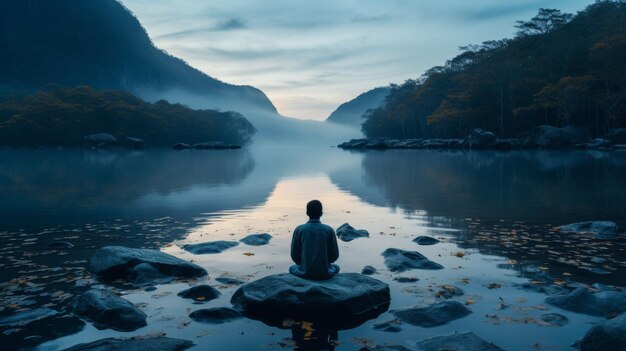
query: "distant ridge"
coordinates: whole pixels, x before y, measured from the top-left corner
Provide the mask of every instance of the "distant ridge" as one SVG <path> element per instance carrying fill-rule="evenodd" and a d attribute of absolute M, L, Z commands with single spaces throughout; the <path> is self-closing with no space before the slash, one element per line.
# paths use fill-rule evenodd
<path fill-rule="evenodd" d="M 150 100 L 191 95 L 206 108 L 217 108 L 223 110 L 252 110 L 267 114 L 277 114 L 276 108 L 261 90 L 250 86 L 238 86 L 225 83 L 209 76 L 190 66 L 182 60 L 168 54 L 154 46 L 145 30 L 131 12 L 117 0 L 1 0 L 0 5 L 0 43 L 3 53 L 0 57 L 0 92 L 22 92 L 31 93 L 46 85 L 53 84 L 69 87 L 87 85 L 99 89 L 121 89 Z M 183 97 L 177 102 L 188 103 Z"/>
<path fill-rule="evenodd" d="M 339 106 L 326 120 L 327 121 L 359 127 L 363 121 L 362 116 L 367 110 L 379 107 L 384 101 L 390 91 L 390 87 L 378 87 L 362 94 L 355 98 Z"/>

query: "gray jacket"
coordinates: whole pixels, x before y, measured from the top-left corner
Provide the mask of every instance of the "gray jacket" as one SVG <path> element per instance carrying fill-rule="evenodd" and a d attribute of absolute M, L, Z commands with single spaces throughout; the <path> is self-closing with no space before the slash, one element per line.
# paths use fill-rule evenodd
<path fill-rule="evenodd" d="M 330 264 L 336 261 L 339 256 L 338 246 L 336 236 L 334 231 L 330 226 L 323 224 L 318 220 L 311 219 L 306 223 L 298 226 L 294 231 L 291 246 L 291 256 L 293 260 L 298 266 L 299 275 L 314 279 L 324 279 L 330 276 L 329 272 Z"/>

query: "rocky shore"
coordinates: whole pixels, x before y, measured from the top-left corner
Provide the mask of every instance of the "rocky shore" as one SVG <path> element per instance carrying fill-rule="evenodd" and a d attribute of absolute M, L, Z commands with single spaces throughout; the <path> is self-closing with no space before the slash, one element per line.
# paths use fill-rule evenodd
<path fill-rule="evenodd" d="M 570 149 L 593 150 L 626 150 L 626 129 L 614 129 L 604 138 L 590 138 L 586 132 L 573 126 L 559 128 L 546 125 L 537 127 L 524 138 L 499 138 L 492 132 L 476 128 L 465 139 L 430 139 L 426 138 L 410 139 L 375 138 L 371 139 L 353 139 L 338 145 L 339 148 L 355 150 L 376 149 L 380 150 L 389 149 L 408 149 L 489 150 L 536 149 Z"/>

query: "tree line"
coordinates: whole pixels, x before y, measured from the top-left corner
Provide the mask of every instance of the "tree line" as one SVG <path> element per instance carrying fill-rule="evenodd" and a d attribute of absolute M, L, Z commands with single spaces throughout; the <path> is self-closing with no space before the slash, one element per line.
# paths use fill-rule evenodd
<path fill-rule="evenodd" d="M 95 90 L 91 87 L 83 86 L 72 88 L 60 88 L 48 89 L 29 96 L 5 96 L 0 99 L 0 146 L 21 147 L 60 146 L 72 147 L 81 146 L 85 135 L 105 132 L 120 137 L 134 137 L 144 139 L 148 146 L 170 146 L 177 142 L 194 143 L 209 141 L 220 141 L 225 143 L 241 145 L 249 142 L 257 129 L 240 113 L 209 110 L 194 110 L 180 104 L 172 104 L 162 100 L 152 103 L 146 102 L 129 93 L 115 90 Z"/>
<path fill-rule="evenodd" d="M 419 138 L 426 137 L 464 137 L 475 127 L 490 130 L 503 137 L 518 137 L 524 135 L 537 126 L 546 124 L 561 127 L 568 125 L 585 127 L 592 136 L 604 136 L 613 128 L 626 127 L 626 3 L 616 0 L 599 0 L 574 16 L 555 9 L 540 9 L 537 15 L 528 21 L 518 21 L 516 26 L 518 30 L 514 38 L 489 41 L 476 45 L 461 47 L 461 53 L 441 66 L 431 68 L 417 79 L 409 80 L 399 85 L 391 85 L 391 91 L 382 107 L 367 111 L 361 129 L 369 137 Z"/>

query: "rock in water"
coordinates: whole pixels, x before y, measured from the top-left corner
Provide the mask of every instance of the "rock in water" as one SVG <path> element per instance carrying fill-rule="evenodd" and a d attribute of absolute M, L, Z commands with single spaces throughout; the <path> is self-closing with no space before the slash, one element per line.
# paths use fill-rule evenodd
<path fill-rule="evenodd" d="M 553 148 L 565 147 L 588 141 L 588 138 L 583 131 L 575 127 L 571 126 L 560 128 L 548 125 L 542 125 L 532 130 L 524 142 L 524 145 L 528 147 Z"/>
<path fill-rule="evenodd" d="M 559 231 L 563 233 L 588 234 L 592 234 L 598 239 L 612 239 L 616 236 L 618 231 L 618 227 L 615 222 L 605 221 L 590 221 L 588 222 L 582 222 L 570 224 L 559 227 Z"/>
<path fill-rule="evenodd" d="M 84 140 L 85 146 L 89 147 L 98 148 L 105 148 L 109 147 L 116 146 L 118 142 L 117 138 L 111 134 L 107 133 L 98 133 L 84 136 Z"/>
<path fill-rule="evenodd" d="M 183 246 L 183 249 L 194 254 L 217 254 L 222 252 L 230 248 L 237 246 L 240 243 L 233 241 L 213 241 L 215 242 L 210 242 L 195 244 L 188 244 Z"/>
<path fill-rule="evenodd" d="M 603 351 L 607 350 L 622 351 L 626 351 L 626 313 L 618 316 L 612 319 L 603 321 L 589 330 L 580 342 L 579 349 L 582 351 Z"/>
<path fill-rule="evenodd" d="M 280 325 L 284 319 L 291 318 L 295 319 L 302 318 L 308 321 L 316 319 L 337 323 L 338 328 L 343 328 L 354 323 L 357 325 L 386 311 L 390 302 L 390 291 L 388 285 L 376 279 L 355 273 L 340 273 L 326 280 L 307 280 L 291 274 L 272 275 L 244 285 L 239 288 L 232 297 L 231 302 L 234 306 L 252 318 L 259 319 L 271 325 L 276 324 Z"/>
<path fill-rule="evenodd" d="M 216 280 L 216 281 L 223 284 L 228 285 L 241 285 L 245 283 L 244 281 L 235 278 L 225 277 L 219 277 L 214 279 Z"/>
<path fill-rule="evenodd" d="M 442 302 L 436 303 L 426 307 L 404 309 L 391 311 L 391 313 L 403 322 L 413 325 L 427 328 L 434 327 L 446 324 L 452 321 L 469 315 L 472 312 L 464 305 L 457 301 L 448 300 Z"/>
<path fill-rule="evenodd" d="M 497 346 L 482 339 L 471 332 L 455 333 L 444 336 L 439 336 L 422 340 L 417 343 L 417 346 L 423 351 L 440 351 L 444 350 L 465 351 L 504 351 Z"/>
<path fill-rule="evenodd" d="M 196 300 L 197 301 L 209 301 L 217 298 L 222 294 L 218 290 L 208 285 L 198 285 L 182 291 L 177 294 L 179 296 Z"/>
<path fill-rule="evenodd" d="M 543 314 L 539 316 L 540 320 L 541 320 L 551 326 L 560 327 L 568 324 L 569 323 L 569 319 L 565 316 L 557 313 L 546 313 L 548 314 Z"/>
<path fill-rule="evenodd" d="M 112 351 L 116 350 L 131 351 L 183 351 L 195 345 L 195 343 L 187 340 L 177 339 L 166 337 L 133 337 L 135 338 L 126 339 L 108 338 L 89 343 L 80 344 L 63 350 L 64 351 Z"/>
<path fill-rule="evenodd" d="M 419 236 L 413 240 L 416 243 L 420 245 L 432 245 L 436 244 L 440 242 L 438 239 L 432 237 L 426 236 Z"/>
<path fill-rule="evenodd" d="M 255 234 L 249 235 L 239 241 L 247 245 L 256 246 L 260 246 L 268 244 L 272 237 L 271 235 L 266 233 L 261 233 L 263 234 Z"/>
<path fill-rule="evenodd" d="M 180 151 L 181 150 L 187 150 L 192 148 L 192 146 L 188 144 L 184 143 L 177 143 L 172 146 L 172 149 Z"/>
<path fill-rule="evenodd" d="M 181 278 L 190 278 L 208 275 L 205 269 L 194 264 L 156 250 L 130 248 L 118 246 L 108 246 L 100 249 L 90 258 L 88 265 L 88 271 L 96 275 L 101 278 L 112 279 L 124 279 L 129 281 L 145 283 L 151 279 L 151 276 L 158 272 L 160 280 L 164 277 Z M 137 268 L 135 268 L 142 264 L 146 264 Z"/>
<path fill-rule="evenodd" d="M 492 148 L 496 144 L 497 138 L 495 134 L 489 131 L 486 131 L 479 128 L 476 128 L 466 137 L 462 144 L 462 148 L 473 149 L 487 149 Z"/>
<path fill-rule="evenodd" d="M 399 326 L 400 322 L 397 320 L 390 320 L 390 321 L 379 323 L 372 325 L 373 329 L 388 332 L 399 332 L 403 329 Z"/>
<path fill-rule="evenodd" d="M 357 230 L 351 226 L 347 223 L 345 223 L 338 228 L 337 227 L 336 233 L 339 239 L 345 242 L 349 242 L 357 238 L 369 237 L 369 232 L 365 230 Z"/>
<path fill-rule="evenodd" d="M 54 310 L 47 308 L 39 308 L 30 310 L 29 310 L 0 318 L 0 326 L 8 326 L 25 325 L 38 320 L 59 314 Z"/>
<path fill-rule="evenodd" d="M 421 269 L 434 270 L 443 269 L 443 266 L 428 259 L 426 257 L 415 251 L 407 251 L 394 248 L 389 248 L 382 253 L 385 259 L 385 264 L 388 268 L 390 270 L 394 272 L 403 272 L 412 269 Z"/>
<path fill-rule="evenodd" d="M 609 317 L 626 312 L 626 293 L 614 291 L 604 291 L 593 293 L 585 288 L 581 287 L 568 294 L 557 295 L 546 298 L 546 303 L 569 311 L 591 315 Z"/>
<path fill-rule="evenodd" d="M 73 310 L 76 315 L 89 321 L 98 329 L 111 329 L 119 331 L 133 331 L 147 325 L 146 320 L 146 315 L 129 301 L 117 296 L 98 290 L 92 289 L 78 296 L 73 302 L 72 306 Z"/>
<path fill-rule="evenodd" d="M 377 273 L 376 267 L 375 269 L 374 267 L 367 265 L 369 266 L 366 266 L 362 269 L 361 274 L 366 275 L 372 275 L 376 273 Z"/>
<path fill-rule="evenodd" d="M 190 314 L 190 318 L 197 322 L 207 323 L 214 324 L 220 324 L 232 321 L 236 319 L 242 318 L 241 313 L 231 308 L 219 307 L 217 308 L 203 309 L 195 311 Z"/>

